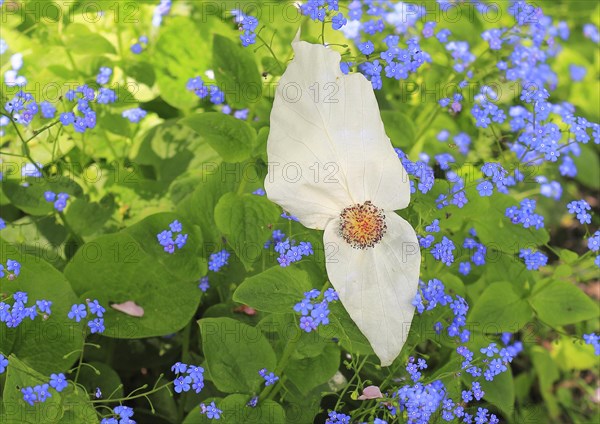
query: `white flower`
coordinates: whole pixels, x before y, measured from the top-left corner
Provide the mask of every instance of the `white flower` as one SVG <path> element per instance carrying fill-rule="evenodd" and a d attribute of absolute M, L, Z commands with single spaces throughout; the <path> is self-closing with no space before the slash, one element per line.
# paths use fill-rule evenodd
<path fill-rule="evenodd" d="M 406 340 L 414 312 L 411 303 L 417 291 L 420 263 L 420 252 L 415 232 L 408 223 L 393 211 L 407 207 L 410 197 L 408 176 L 385 133 L 378 106 L 370 83 L 362 74 L 343 75 L 340 69 L 340 54 L 323 46 L 294 41 L 295 57 L 281 78 L 274 101 L 267 147 L 269 170 L 265 183 L 268 198 L 298 218 L 305 227 L 324 230 L 327 273 L 345 308 L 368 340 L 384 366 L 390 365 L 400 352 Z"/>

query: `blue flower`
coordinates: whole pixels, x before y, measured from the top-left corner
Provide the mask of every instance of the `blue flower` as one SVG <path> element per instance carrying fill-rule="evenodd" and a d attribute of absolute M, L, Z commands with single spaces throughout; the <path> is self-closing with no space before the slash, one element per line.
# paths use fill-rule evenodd
<path fill-rule="evenodd" d="M 54 374 L 51 374 L 49 383 L 51 387 L 52 387 L 58 392 L 60 392 L 65 389 L 68 385 L 65 375 L 62 373 L 57 374 L 53 373 Z"/>
<path fill-rule="evenodd" d="M 209 270 L 217 272 L 224 266 L 228 264 L 228 260 L 230 256 L 230 254 L 227 250 L 223 250 L 210 255 L 209 262 Z"/>
<path fill-rule="evenodd" d="M 86 306 L 83 304 L 74 304 L 71 308 L 70 312 L 68 312 L 68 318 L 72 320 L 74 319 L 76 322 L 80 322 L 82 318 L 85 318 L 87 314 Z"/>
<path fill-rule="evenodd" d="M 208 406 L 203 403 L 200 404 L 201 413 L 206 415 L 208 419 L 220 419 L 221 415 L 223 411 L 216 407 L 216 406 L 213 400 Z"/>
<path fill-rule="evenodd" d="M 190 390 L 192 381 L 192 378 L 188 376 L 182 377 L 184 376 L 178 376 L 174 381 L 174 391 L 177 393 L 186 392 Z"/>
<path fill-rule="evenodd" d="M 37 400 L 37 395 L 34 391 L 32 387 L 23 387 L 25 388 L 21 388 L 21 392 L 23 395 L 23 400 L 29 404 L 29 405 L 33 406 L 35 401 Z"/>
<path fill-rule="evenodd" d="M 87 304 L 89 308 L 91 313 L 97 315 L 97 317 L 103 317 L 103 313 L 106 312 L 105 308 L 99 304 L 98 300 L 96 299 L 92 301 L 88 301 Z"/>
<path fill-rule="evenodd" d="M 328 308 L 328 302 L 322 302 L 312 309 L 311 313 L 311 317 L 314 318 L 314 323 L 317 325 L 327 325 L 329 322 L 328 316 L 330 312 Z"/>
<path fill-rule="evenodd" d="M 0 374 L 4 373 L 9 363 L 8 359 L 2 354 L 0 352 Z"/>
<path fill-rule="evenodd" d="M 39 402 L 45 402 L 46 398 L 52 397 L 51 393 L 48 390 L 50 385 L 46 383 L 41 385 L 36 385 L 33 389 Z"/>
<path fill-rule="evenodd" d="M 347 24 L 347 20 L 342 13 L 339 13 L 332 17 L 332 27 L 334 30 L 338 30 L 342 28 L 343 26 Z"/>
<path fill-rule="evenodd" d="M 312 317 L 308 316 L 304 316 L 300 318 L 300 328 L 306 332 L 310 332 L 316 329 L 317 325 Z"/>
<path fill-rule="evenodd" d="M 519 257 L 524 259 L 527 269 L 532 270 L 536 270 L 543 266 L 547 264 L 548 257 L 540 252 L 534 252 L 530 249 L 520 249 Z"/>
<path fill-rule="evenodd" d="M 259 370 L 259 375 L 265 379 L 265 386 L 269 386 L 275 384 L 275 382 L 279 380 L 279 377 L 277 376 L 272 372 L 267 372 L 267 368 L 262 368 L 264 369 Z"/>
<path fill-rule="evenodd" d="M 600 230 L 598 230 L 589 238 L 588 239 L 588 247 L 591 251 L 595 252 L 599 250 L 600 248 Z"/>
<path fill-rule="evenodd" d="M 171 368 L 171 371 L 175 373 L 176 374 L 184 373 L 187 371 L 188 365 L 180 362 L 176 362 Z"/>
<path fill-rule="evenodd" d="M 131 122 L 133 123 L 137 123 L 147 115 L 146 111 L 138 107 L 134 108 L 128 109 L 122 112 L 122 117 L 127 119 Z"/>
<path fill-rule="evenodd" d="M 209 283 L 208 276 L 203 276 L 199 281 L 198 287 L 203 291 L 201 292 L 206 292 L 210 287 Z"/>
<path fill-rule="evenodd" d="M 99 72 L 97 76 L 96 81 L 98 84 L 103 85 L 108 83 L 112 74 L 112 69 L 107 67 L 100 67 Z"/>
<path fill-rule="evenodd" d="M 487 181 L 481 181 L 477 186 L 477 192 L 478 190 L 480 196 L 484 197 L 485 196 L 491 196 L 493 192 L 493 187 L 491 183 Z"/>
<path fill-rule="evenodd" d="M 92 334 L 97 333 L 103 333 L 105 330 L 104 322 L 103 318 L 96 318 L 88 322 L 88 327 L 89 327 Z"/>
<path fill-rule="evenodd" d="M 361 43 L 358 44 L 358 48 L 361 52 L 362 53 L 366 55 L 370 55 L 374 50 L 374 45 L 369 39 L 368 41 Z"/>
<path fill-rule="evenodd" d="M 583 200 L 574 201 L 570 202 L 567 206 L 569 213 L 576 214 L 578 220 L 583 224 L 591 224 L 591 215 L 586 211 L 591 210 L 591 206 L 584 200 Z"/>

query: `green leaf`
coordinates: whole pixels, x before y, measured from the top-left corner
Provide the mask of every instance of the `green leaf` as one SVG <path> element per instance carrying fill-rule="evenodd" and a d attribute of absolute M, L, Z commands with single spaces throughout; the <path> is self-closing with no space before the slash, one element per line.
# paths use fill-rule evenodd
<path fill-rule="evenodd" d="M 9 328 L 3 323 L 0 327 L 0 351 L 7 355 L 11 353 L 18 356 L 25 364 L 39 371 L 47 374 L 66 370 L 73 363 L 74 357 L 65 358 L 64 356 L 80 348 L 82 344 L 82 324 L 78 324 L 68 319 L 67 314 L 73 304 L 78 300 L 65 277 L 53 267 L 46 262 L 38 255 L 20 254 L 19 249 L 0 240 L 0 262 L 5 264 L 8 259 L 16 260 L 22 264 L 21 272 L 12 282 L 3 277 L 0 284 L 2 293 L 11 296 L 17 291 L 22 291 L 28 294 L 27 306 L 35 305 L 36 301 L 41 299 L 52 301 L 51 314 L 45 321 L 42 316 L 38 316 L 33 320 L 26 319 L 16 328 Z"/>
<path fill-rule="evenodd" d="M 233 295 L 233 300 L 250 306 L 258 310 L 275 313 L 286 313 L 292 311 L 292 307 L 304 298 L 304 293 L 308 291 L 312 288 L 306 272 L 298 268 L 288 267 L 284 268 L 277 266 L 245 279 L 243 283 L 237 288 Z"/>
<path fill-rule="evenodd" d="M 534 292 L 529 298 L 529 302 L 536 313 L 541 320 L 551 326 L 556 327 L 579 322 L 599 317 L 599 306 L 577 287 L 571 283 L 556 280 L 552 280 L 545 283 L 541 283 L 541 288 L 535 287 Z"/>
<path fill-rule="evenodd" d="M 215 74 L 215 78 L 220 88 L 225 94 L 227 103 L 234 108 L 241 109 L 259 101 L 262 93 L 262 85 L 261 76 L 256 65 L 255 59 L 251 52 L 228 38 L 215 34 L 213 44 L 213 67 Z"/>
<path fill-rule="evenodd" d="M 340 360 L 340 353 L 339 348 L 334 345 L 327 345 L 321 355 L 300 359 L 296 359 L 289 362 L 284 371 L 285 375 L 287 375 L 290 381 L 295 384 L 298 389 L 304 394 L 308 393 L 311 389 L 323 383 L 325 383 L 338 371 Z"/>
<path fill-rule="evenodd" d="M 182 214 L 191 222 L 193 222 L 200 226 L 205 240 L 207 244 L 210 242 L 215 246 L 221 242 L 221 234 L 215 224 L 214 209 L 222 195 L 233 190 L 239 183 L 238 176 L 227 171 L 227 164 L 220 165 L 213 163 L 207 163 L 202 166 L 200 181 L 196 182 L 196 188 L 194 192 L 184 198 L 177 206 L 177 211 Z"/>
<path fill-rule="evenodd" d="M 400 112 L 387 110 L 382 110 L 381 115 L 384 125 L 386 133 L 390 139 L 392 144 L 394 147 L 407 148 L 414 145 L 416 134 L 416 129 L 412 119 L 411 119 L 406 115 Z"/>
<path fill-rule="evenodd" d="M 265 197 L 248 194 L 241 195 L 233 193 L 227 193 L 220 199 L 215 208 L 215 221 L 217 226 L 227 237 L 228 243 L 234 250 L 247 269 L 259 258 L 264 247 L 264 243 L 269 239 L 271 232 L 269 225 L 277 221 L 279 214 L 279 208 Z"/>
<path fill-rule="evenodd" d="M 48 383 L 49 375 L 44 375 L 33 369 L 14 355 L 8 357 L 9 363 L 6 373 L 6 380 L 2 398 L 4 407 L 0 416 L 0 421 L 4 424 L 21 424 L 25 422 L 34 422 L 71 424 L 88 423 L 93 424 L 99 421 L 95 410 L 87 397 L 81 389 L 76 394 L 72 383 L 60 393 L 53 389 L 49 389 L 51 396 L 43 403 L 37 402 L 32 406 L 25 402 L 19 389 L 23 387 L 32 387 L 36 385 Z M 33 418 L 36 421 L 28 421 Z"/>
<path fill-rule="evenodd" d="M 271 346 L 259 328 L 253 327 L 230 318 L 206 318 L 198 321 L 200 327 L 202 346 L 210 378 L 219 390 L 226 393 L 245 393 L 250 394 L 257 391 L 264 380 L 258 373 L 261 368 L 274 369 L 276 364 L 275 354 Z"/>
<path fill-rule="evenodd" d="M 593 147 L 584 144 L 580 144 L 581 148 L 581 154 L 577 156 L 573 155 L 573 160 L 578 172 L 575 178 L 580 182 L 588 187 L 595 189 L 600 189 L 600 161 L 597 150 Z"/>
<path fill-rule="evenodd" d="M 517 205 L 517 202 L 505 196 L 496 196 L 492 199 L 480 197 L 475 191 L 472 195 L 467 197 L 474 200 L 467 203 L 469 209 L 467 213 L 473 218 L 473 223 L 477 233 L 478 239 L 490 249 L 494 249 L 499 250 L 505 253 L 518 255 L 520 249 L 527 248 L 535 248 L 535 246 L 542 245 L 549 241 L 549 235 L 546 229 L 525 228 L 519 224 L 513 224 L 505 215 L 506 209 L 511 206 Z M 483 209 L 487 212 L 484 214 L 480 213 Z"/>
<path fill-rule="evenodd" d="M 539 385 L 542 396 L 549 412 L 552 417 L 558 417 L 560 410 L 553 392 L 553 385 L 555 381 L 559 380 L 560 374 L 557 366 L 548 351 L 539 346 L 533 346 L 530 351 L 531 359 L 533 363 L 535 371 L 538 376 Z"/>
<path fill-rule="evenodd" d="M 350 353 L 367 354 L 372 354 L 374 353 L 370 344 L 366 338 L 358 328 L 345 309 L 340 302 L 335 302 L 330 304 L 330 325 L 318 326 L 319 335 L 325 339 L 335 338 L 339 339 L 340 345 Z"/>
<path fill-rule="evenodd" d="M 513 380 L 512 371 L 509 365 L 506 371 L 494 377 L 494 381 L 488 381 L 484 379 L 480 380 L 482 390 L 485 392 L 484 399 L 485 400 L 498 407 L 506 417 L 513 417 L 515 400 L 515 390 Z M 467 373 L 462 373 L 464 382 L 470 386 L 474 379 Z"/>
<path fill-rule="evenodd" d="M 188 80 L 193 77 L 202 75 L 211 65 L 211 52 L 205 37 L 202 37 L 196 25 L 188 18 L 175 16 L 165 20 L 165 24 L 161 28 L 160 35 L 156 43 L 152 57 L 156 75 L 156 82 L 162 98 L 171 106 L 182 109 L 190 109 L 196 105 L 199 99 L 196 95 L 185 88 Z M 187 34 L 183 38 L 180 34 Z"/>
<path fill-rule="evenodd" d="M 475 326 L 484 333 L 516 332 L 524 326 L 531 318 L 532 314 L 532 310 L 527 301 L 521 295 L 516 292 L 511 283 L 505 282 L 499 282 L 489 285 L 475 302 L 470 312 L 468 320 L 470 324 Z"/>
<path fill-rule="evenodd" d="M 158 180 L 170 182 L 189 169 L 201 169 L 205 163 L 216 164 L 221 160 L 216 153 L 200 135 L 187 126 L 182 125 L 178 120 L 170 120 L 151 128 L 141 139 L 136 151 L 131 156 L 136 164 L 151 165 L 154 169 Z"/>
<path fill-rule="evenodd" d="M 111 393 L 113 398 L 120 398 L 124 396 L 124 391 L 119 374 L 108 365 L 102 362 L 91 361 L 93 362 L 88 362 L 89 366 L 82 366 L 80 372 L 79 379 L 79 383 L 83 385 L 88 393 L 95 393 L 96 389 L 99 388 L 104 398 L 107 398 Z M 94 367 L 100 374 L 96 374 L 96 371 L 90 367 Z"/>
<path fill-rule="evenodd" d="M 65 273 L 77 294 L 84 298 L 96 298 L 106 307 L 105 322 L 106 329 L 105 336 L 119 338 L 139 338 L 171 334 L 183 328 L 192 318 L 199 304 L 201 291 L 197 289 L 197 280 L 207 272 L 206 261 L 201 257 L 202 239 L 198 229 L 175 214 L 161 213 L 149 217 L 121 232 L 99 237 L 81 246 L 66 268 Z M 155 235 L 167 228 L 174 219 L 179 219 L 188 238 L 186 245 L 172 254 L 164 252 Z M 146 311 L 143 317 L 132 317 L 108 307 L 111 303 L 120 303 L 132 300 Z"/>
<path fill-rule="evenodd" d="M 232 163 L 241 162 L 249 158 L 255 144 L 256 138 L 256 132 L 249 124 L 232 116 L 218 112 L 205 112 L 207 113 L 196 114 L 181 120 L 181 123 L 190 127 L 206 140 L 211 147 L 222 157 L 223 161 Z"/>
<path fill-rule="evenodd" d="M 104 37 L 99 34 L 93 32 L 85 25 L 77 23 L 72 23 L 66 27 L 65 34 L 66 38 L 65 47 L 72 53 L 82 55 L 98 55 L 108 53 L 116 53 L 114 46 Z"/>
<path fill-rule="evenodd" d="M 241 423 L 248 424 L 286 424 L 286 419 L 284 409 L 275 401 L 268 399 L 259 402 L 255 408 L 251 408 L 246 405 L 250 399 L 250 395 L 233 394 L 228 396 L 216 405 L 223 411 L 220 421 L 226 424 L 237 424 Z"/>
<path fill-rule="evenodd" d="M 12 180 L 7 180 L 2 182 L 2 187 L 4 192 L 14 206 L 31 215 L 40 216 L 54 212 L 53 202 L 47 202 L 44 197 L 44 192 L 48 191 L 52 191 L 56 193 L 64 192 L 70 195 L 72 199 L 82 196 L 82 190 L 80 186 L 70 178 L 62 176 L 55 176 L 48 180 L 40 178 L 26 178 L 27 185 L 22 185 L 22 181 Z M 69 199 L 68 203 L 73 201 Z"/>
<path fill-rule="evenodd" d="M 73 231 L 80 236 L 85 236 L 92 235 L 99 231 L 102 227 L 110 218 L 116 209 L 116 205 L 112 196 L 106 196 L 99 202 L 89 202 L 82 198 L 75 199 L 70 205 L 66 213 L 66 220 Z"/>

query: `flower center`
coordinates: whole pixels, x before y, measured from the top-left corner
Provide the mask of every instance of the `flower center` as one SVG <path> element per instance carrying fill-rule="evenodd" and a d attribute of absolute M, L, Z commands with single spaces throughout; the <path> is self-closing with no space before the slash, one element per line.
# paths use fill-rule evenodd
<path fill-rule="evenodd" d="M 345 208 L 340 215 L 340 227 L 339 229 L 341 237 L 354 248 L 359 249 L 364 249 L 370 247 L 374 247 L 382 238 L 386 231 L 386 227 L 384 211 L 374 205 L 369 200 L 362 204 L 356 204 Z"/>

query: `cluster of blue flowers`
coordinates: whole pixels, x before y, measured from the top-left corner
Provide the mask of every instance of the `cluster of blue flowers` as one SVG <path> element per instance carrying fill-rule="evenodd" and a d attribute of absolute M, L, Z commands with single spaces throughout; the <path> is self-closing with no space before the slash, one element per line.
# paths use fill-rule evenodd
<path fill-rule="evenodd" d="M 51 313 L 52 302 L 47 300 L 37 300 L 34 305 L 27 307 L 26 305 L 28 301 L 28 293 L 19 291 L 12 295 L 14 302 L 12 306 L 0 300 L 0 322 L 4 322 L 8 328 L 15 328 L 18 326 L 27 318 L 34 320 L 37 315 L 41 315 L 46 320 Z"/>
<path fill-rule="evenodd" d="M 269 386 L 275 384 L 279 379 L 278 375 L 277 377 L 273 372 L 268 372 L 266 368 L 263 368 L 258 371 L 259 375 L 265 380 L 265 386 Z"/>
<path fill-rule="evenodd" d="M 208 267 L 210 271 L 217 272 L 223 267 L 228 264 L 229 259 L 231 254 L 227 250 L 223 249 L 221 251 L 211 254 L 209 258 L 209 262 Z"/>
<path fill-rule="evenodd" d="M 419 289 L 412 303 L 416 308 L 419 314 L 432 310 L 439 305 L 444 306 L 448 305 L 453 314 L 453 319 L 449 323 L 447 330 L 448 337 L 459 337 L 462 343 L 466 343 L 470 337 L 470 331 L 463 327 L 466 325 L 466 315 L 469 307 L 465 299 L 458 295 L 453 297 L 445 292 L 444 284 L 439 279 L 431 279 L 426 285 L 423 281 L 419 281 Z M 440 334 L 444 327 L 443 322 L 436 322 L 433 327 L 437 334 Z"/>
<path fill-rule="evenodd" d="M 591 334 L 585 334 L 584 333 L 583 338 L 586 344 L 592 345 L 594 348 L 595 355 L 600 355 L 600 337 L 599 335 L 594 333 L 589 333 Z"/>
<path fill-rule="evenodd" d="M 242 31 L 240 38 L 243 46 L 247 47 L 256 43 L 256 34 L 255 32 L 259 22 L 257 18 L 253 16 L 247 15 L 238 10 L 233 10 L 232 15 L 234 16 L 234 20 L 239 26 L 240 31 Z"/>
<path fill-rule="evenodd" d="M 113 413 L 118 417 L 103 418 L 99 424 L 137 424 L 132 418 L 134 414 L 134 410 L 131 408 L 123 405 L 119 405 L 113 409 Z"/>
<path fill-rule="evenodd" d="M 536 270 L 543 266 L 547 265 L 548 258 L 546 255 L 538 251 L 534 252 L 530 249 L 520 249 L 519 257 L 523 259 L 528 270 Z"/>
<path fill-rule="evenodd" d="M 424 194 L 431 190 L 435 181 L 434 172 L 433 168 L 428 165 L 429 157 L 424 155 L 423 160 L 412 162 L 402 150 L 398 148 L 395 148 L 396 153 L 401 160 L 404 167 L 408 174 L 417 178 L 418 182 L 417 187 L 420 192 Z M 410 179 L 410 185 L 411 193 L 415 193 L 416 191 L 414 180 Z"/>
<path fill-rule="evenodd" d="M 465 238 L 462 246 L 472 252 L 470 258 L 472 262 L 476 266 L 483 266 L 486 262 L 485 258 L 486 258 L 487 249 L 485 245 L 476 241 L 472 238 Z M 459 264 L 459 272 L 464 275 L 469 275 L 471 268 L 471 262 L 467 261 L 464 261 Z M 471 228 L 471 235 L 476 236 L 475 230 Z"/>
<path fill-rule="evenodd" d="M 183 234 L 182 224 L 177 220 L 175 220 L 169 224 L 170 230 L 165 230 L 158 234 L 157 233 L 157 238 L 160 245 L 163 246 L 164 251 L 170 254 L 173 254 L 175 250 L 175 246 L 178 249 L 182 249 L 185 245 L 188 238 L 188 234 Z M 176 234 L 175 240 L 173 240 L 173 235 Z"/>
<path fill-rule="evenodd" d="M 174 391 L 177 393 L 187 392 L 193 389 L 196 393 L 200 393 L 204 387 L 204 368 L 194 365 L 188 365 L 177 361 L 171 368 L 171 369 L 177 376 L 173 382 L 174 384 Z"/>
<path fill-rule="evenodd" d="M 69 194 L 61 192 L 57 194 L 52 191 L 46 191 L 44 194 L 44 199 L 48 202 L 54 202 L 54 207 L 56 211 L 61 212 L 65 209 L 67 202 L 69 198 Z"/>
<path fill-rule="evenodd" d="M 6 266 L 0 263 L 0 278 L 2 278 L 6 275 L 4 271 L 8 271 L 7 278 L 12 281 L 20 274 L 21 269 L 21 265 L 17 260 L 7 259 Z"/>
<path fill-rule="evenodd" d="M 523 199 L 520 203 L 520 207 L 513 206 L 506 209 L 505 214 L 506 217 L 510 218 L 513 224 L 522 224 L 524 228 L 534 227 L 539 229 L 544 227 L 544 217 L 535 213 L 536 205 L 536 201 L 532 199 Z"/>
<path fill-rule="evenodd" d="M 351 416 L 339 412 L 333 411 L 328 412 L 328 417 L 325 422 L 327 424 L 350 424 L 351 422 Z"/>
<path fill-rule="evenodd" d="M 189 91 L 193 91 L 195 95 L 201 99 L 208 97 L 210 102 L 216 105 L 221 104 L 225 102 L 225 96 L 223 92 L 215 85 L 206 85 L 204 81 L 200 76 L 197 76 L 189 79 L 186 85 L 186 89 Z"/>
<path fill-rule="evenodd" d="M 280 255 L 277 259 L 281 267 L 286 267 L 295 262 L 300 261 L 303 257 L 312 255 L 314 253 L 311 242 L 301 242 L 297 245 L 295 245 L 295 241 L 288 238 L 286 239 L 275 243 L 274 250 Z"/>
<path fill-rule="evenodd" d="M 105 330 L 103 315 L 106 311 L 104 307 L 96 300 L 91 301 L 88 299 L 86 300 L 87 308 L 85 304 L 73 304 L 67 315 L 69 319 L 79 322 L 88 315 L 88 308 L 90 313 L 96 315 L 96 318 L 88 320 L 87 324 L 92 334 L 97 333 L 103 333 Z"/>
<path fill-rule="evenodd" d="M 18 91 L 12 99 L 6 102 L 5 106 L 5 110 L 12 115 L 13 119 L 18 123 L 25 126 L 28 126 L 41 108 L 41 117 L 48 119 L 54 118 L 56 112 L 56 108 L 51 103 L 44 101 L 39 104 L 35 101 L 32 94 Z M 6 125 L 9 119 L 5 117 L 6 119 L 4 123 Z"/>
<path fill-rule="evenodd" d="M 88 104 L 96 99 L 96 93 L 94 89 L 84 84 L 79 86 L 74 90 L 70 90 L 65 94 L 65 98 L 70 102 L 75 101 L 76 97 L 80 97 L 77 100 L 77 110 L 84 115 L 78 116 L 73 112 L 65 112 L 60 114 L 60 122 L 65 126 L 73 125 L 76 132 L 83 133 L 88 129 L 93 129 L 96 125 L 96 113 Z"/>
<path fill-rule="evenodd" d="M 577 218 L 581 224 L 591 224 L 591 215 L 587 211 L 591 210 L 591 206 L 586 201 L 582 199 L 583 200 L 574 201 L 570 202 L 567 206 L 569 213 L 575 214 Z"/>
<path fill-rule="evenodd" d="M 330 302 L 340 300 L 337 293 L 333 288 L 329 288 L 324 292 L 322 301 L 315 300 L 320 297 L 320 291 L 316 289 L 312 289 L 311 291 L 304 293 L 304 299 L 296 304 L 295 304 L 293 308 L 297 313 L 301 313 L 302 317 L 300 319 L 300 328 L 306 332 L 310 332 L 316 330 L 319 325 L 325 325 L 329 324 L 329 320 L 328 316 L 330 312 L 328 307 Z"/>
<path fill-rule="evenodd" d="M 143 35 L 139 37 L 137 42 L 132 45 L 131 45 L 130 49 L 132 53 L 137 54 L 141 54 L 148 44 L 148 37 L 144 35 Z"/>
<path fill-rule="evenodd" d="M 216 406 L 213 400 L 208 406 L 203 403 L 200 404 L 200 412 L 208 418 L 210 419 L 214 419 L 219 420 L 223 411 Z"/>
<path fill-rule="evenodd" d="M 65 375 L 61 373 L 57 374 L 52 374 L 48 383 L 44 383 L 33 387 L 28 386 L 20 388 L 23 396 L 23 400 L 32 406 L 37 402 L 42 403 L 52 396 L 49 389 L 51 387 L 58 392 L 62 392 L 68 385 Z"/>

